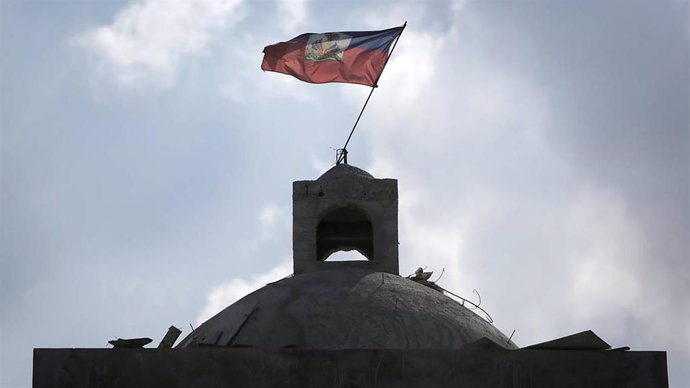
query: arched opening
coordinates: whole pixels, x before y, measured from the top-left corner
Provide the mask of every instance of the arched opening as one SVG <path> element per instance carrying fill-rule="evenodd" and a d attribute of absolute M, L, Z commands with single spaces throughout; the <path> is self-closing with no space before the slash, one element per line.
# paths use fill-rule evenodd
<path fill-rule="evenodd" d="M 317 232 L 317 259 L 322 262 L 327 258 L 331 261 L 337 261 L 329 258 L 333 254 L 343 250 L 348 257 L 356 256 L 353 252 L 358 252 L 366 259 L 371 260 L 374 258 L 373 245 L 373 230 L 371 222 L 365 213 L 357 207 L 342 207 L 331 210 L 324 215 L 318 225 Z"/>

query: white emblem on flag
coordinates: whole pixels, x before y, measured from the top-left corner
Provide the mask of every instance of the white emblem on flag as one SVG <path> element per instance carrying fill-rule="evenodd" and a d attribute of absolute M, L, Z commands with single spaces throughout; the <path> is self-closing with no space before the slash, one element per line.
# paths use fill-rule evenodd
<path fill-rule="evenodd" d="M 324 34 L 312 34 L 307 41 L 305 52 L 305 60 L 314 62 L 323 61 L 342 61 L 343 52 L 347 49 L 351 41 L 351 36 L 341 33 L 326 33 Z"/>

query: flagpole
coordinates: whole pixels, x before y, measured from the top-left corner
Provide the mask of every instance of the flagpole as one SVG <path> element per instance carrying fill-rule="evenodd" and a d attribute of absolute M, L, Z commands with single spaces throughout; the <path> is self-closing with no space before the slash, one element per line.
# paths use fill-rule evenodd
<path fill-rule="evenodd" d="M 350 140 L 371 97 L 376 87 L 378 87 L 378 82 L 397 44 L 399 39 L 403 32 L 406 27 L 407 22 L 405 21 L 400 32 L 395 41 L 392 47 L 390 52 L 385 61 L 381 71 L 378 76 L 374 83 L 368 96 L 361 110 L 345 143 L 342 149 L 337 150 L 337 155 L 336 164 L 339 164 L 343 162 L 347 165 L 347 146 Z"/>

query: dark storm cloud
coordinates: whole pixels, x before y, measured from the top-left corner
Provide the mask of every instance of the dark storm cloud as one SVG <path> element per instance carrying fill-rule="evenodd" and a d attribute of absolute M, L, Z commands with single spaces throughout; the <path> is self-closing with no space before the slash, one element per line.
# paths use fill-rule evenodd
<path fill-rule="evenodd" d="M 417 97 L 426 100 L 424 106 L 393 107 L 398 113 L 389 132 L 380 124 L 372 129 L 376 160 L 389 164 L 400 179 L 402 197 L 406 190 L 421 191 L 428 202 L 407 214 L 412 223 L 438 229 L 440 237 L 404 260 L 429 260 L 429 246 L 457 245 L 455 270 L 461 273 L 457 287 L 474 280 L 498 303 L 499 316 L 518 326 L 518 342 L 541 340 L 575 329 L 595 328 L 614 341 L 623 341 L 639 348 L 668 349 L 671 381 L 676 384 L 686 379 L 682 366 L 690 360 L 687 350 L 690 282 L 688 260 L 690 223 L 689 86 L 688 3 L 529 3 L 470 3 L 459 13 L 455 27 L 441 39 L 433 78 L 425 82 Z M 412 68 L 416 56 L 397 60 Z M 377 111 L 378 116 L 391 116 L 386 107 Z M 509 284 L 513 299 L 502 299 Z M 426 52 L 428 45 L 415 46 L 413 51 Z M 415 234 L 409 234 L 407 244 L 415 246 Z M 436 266 L 453 264 L 436 259 Z"/>

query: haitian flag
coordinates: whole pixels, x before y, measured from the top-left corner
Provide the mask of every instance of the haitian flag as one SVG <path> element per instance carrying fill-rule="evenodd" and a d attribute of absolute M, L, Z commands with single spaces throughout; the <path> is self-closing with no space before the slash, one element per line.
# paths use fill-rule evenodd
<path fill-rule="evenodd" d="M 263 51 L 264 55 L 261 68 L 266 71 L 271 71 L 291 75 L 303 81 L 313 83 L 343 82 L 375 86 L 386 63 L 391 45 L 400 34 L 404 26 L 378 31 L 342 32 L 334 32 L 318 34 L 308 33 L 300 35 L 290 40 L 265 47 Z"/>

